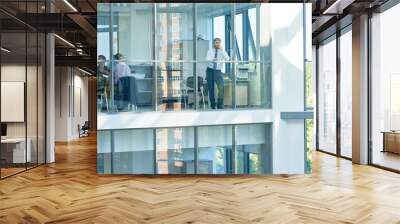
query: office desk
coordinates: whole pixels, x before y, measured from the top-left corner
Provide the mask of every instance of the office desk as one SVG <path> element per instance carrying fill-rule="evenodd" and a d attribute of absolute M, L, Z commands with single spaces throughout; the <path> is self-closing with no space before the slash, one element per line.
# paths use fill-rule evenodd
<path fill-rule="evenodd" d="M 27 141 L 26 154 L 25 151 L 25 138 L 8 138 L 4 139 L 1 139 L 1 144 L 2 150 L 1 154 L 2 158 L 3 159 L 8 163 L 18 164 L 27 162 L 31 162 L 31 147 L 32 141 L 28 137 Z"/>

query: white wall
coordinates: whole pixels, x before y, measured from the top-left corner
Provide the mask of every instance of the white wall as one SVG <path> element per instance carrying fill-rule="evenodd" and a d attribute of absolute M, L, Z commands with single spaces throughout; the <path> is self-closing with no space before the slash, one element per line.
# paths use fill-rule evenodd
<path fill-rule="evenodd" d="M 88 120 L 88 78 L 77 69 L 69 67 L 56 67 L 55 96 L 55 122 L 56 126 L 55 131 L 55 141 L 67 141 L 79 138 L 78 124 L 83 125 L 84 122 Z"/>
<path fill-rule="evenodd" d="M 284 120 L 280 119 L 280 112 L 285 111 L 304 111 L 304 68 L 303 45 L 303 35 L 302 4 L 268 4 L 264 7 L 269 7 L 270 13 L 270 23 L 272 31 L 272 80 L 273 92 L 272 94 L 274 118 L 273 123 L 273 169 L 274 173 L 303 173 L 305 164 L 304 157 L 305 134 L 304 131 L 304 120 Z M 290 20 L 288 15 L 292 15 Z"/>

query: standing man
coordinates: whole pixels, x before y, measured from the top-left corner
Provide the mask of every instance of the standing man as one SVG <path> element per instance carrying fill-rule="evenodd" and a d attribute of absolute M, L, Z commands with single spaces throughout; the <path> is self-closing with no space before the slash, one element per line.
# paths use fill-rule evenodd
<path fill-rule="evenodd" d="M 228 54 L 222 49 L 221 44 L 221 39 L 216 37 L 213 41 L 213 48 L 207 51 L 206 61 L 209 61 L 206 72 L 206 76 L 209 98 L 210 103 L 211 101 L 211 108 L 216 110 L 216 105 L 219 110 L 224 108 L 223 96 L 224 98 L 224 82 L 222 70 L 224 65 L 224 62 L 229 60 Z M 214 87 L 216 83 L 218 93 L 217 96 L 217 103 L 215 100 L 215 96 Z"/>

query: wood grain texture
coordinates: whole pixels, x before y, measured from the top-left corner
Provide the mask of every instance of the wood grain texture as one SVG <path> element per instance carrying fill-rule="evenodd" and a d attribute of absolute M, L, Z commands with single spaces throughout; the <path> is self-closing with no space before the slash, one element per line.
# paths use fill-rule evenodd
<path fill-rule="evenodd" d="M 67 144 L 57 144 L 56 156 L 57 163 L 40 167 L 7 179 L 0 181 L 0 223 L 375 223 L 400 223 L 400 175 L 368 166 L 353 165 L 350 161 L 319 153 L 314 154 L 313 175 L 244 176 L 236 177 L 165 177 L 105 176 L 96 175 L 96 137 L 92 137 Z"/>

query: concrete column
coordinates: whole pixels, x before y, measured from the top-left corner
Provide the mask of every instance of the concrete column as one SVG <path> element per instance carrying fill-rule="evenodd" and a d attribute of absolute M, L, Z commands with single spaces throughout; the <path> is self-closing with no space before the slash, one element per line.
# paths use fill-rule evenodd
<path fill-rule="evenodd" d="M 352 102 L 352 159 L 354 163 L 361 164 L 368 164 L 368 15 L 362 15 L 354 19 L 353 18 L 352 31 L 352 71 L 353 75 L 352 80 L 352 93 L 353 97 Z"/>

